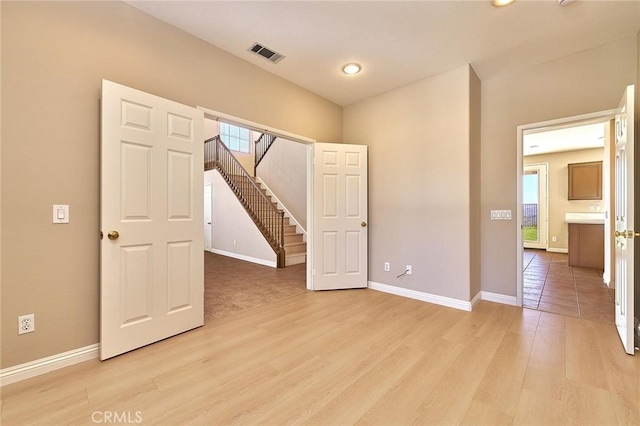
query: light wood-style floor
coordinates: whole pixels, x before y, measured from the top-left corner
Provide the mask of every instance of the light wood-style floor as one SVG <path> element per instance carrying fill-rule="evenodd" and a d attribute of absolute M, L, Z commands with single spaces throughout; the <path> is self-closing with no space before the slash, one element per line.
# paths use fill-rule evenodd
<path fill-rule="evenodd" d="M 104 420 L 105 413 L 125 413 L 131 421 L 142 419 L 142 424 L 257 425 L 314 424 L 327 425 L 373 424 L 394 425 L 486 424 L 583 425 L 640 424 L 640 356 L 625 355 L 612 324 L 480 301 L 470 313 L 365 289 L 324 292 L 307 292 L 208 322 L 204 327 L 103 362 L 90 361 L 2 388 L 1 425 L 93 424 L 91 419 Z"/>

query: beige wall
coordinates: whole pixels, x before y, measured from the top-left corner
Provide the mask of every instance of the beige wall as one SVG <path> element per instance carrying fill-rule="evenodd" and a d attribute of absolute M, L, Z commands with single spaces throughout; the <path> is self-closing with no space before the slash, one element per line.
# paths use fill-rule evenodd
<path fill-rule="evenodd" d="M 99 300 L 99 98 L 102 77 L 186 104 L 202 106 L 318 140 L 340 141 L 342 134 L 342 108 L 120 2 L 2 2 L 2 161 L 2 291 L 2 368 L 11 366 L 98 342 Z M 37 332 L 21 336 L 16 333 L 17 315 L 35 312 Z M 51 225 L 51 207 L 53 203 L 69 204 L 71 223 L 67 225 Z"/>
<path fill-rule="evenodd" d="M 274 142 L 267 154 L 260 163 L 257 169 L 257 176 L 261 178 L 297 221 L 303 229 L 307 229 L 307 151 L 308 145 L 278 137 Z"/>
<path fill-rule="evenodd" d="M 226 182 L 217 170 L 205 171 L 205 184 L 212 184 L 212 251 L 233 257 L 275 267 L 277 259 L 275 253 Z"/>
<path fill-rule="evenodd" d="M 524 157 L 524 165 L 544 163 L 548 163 L 547 177 L 548 181 L 548 248 L 568 250 L 568 227 L 564 220 L 565 212 L 591 212 L 591 206 L 598 209 L 593 211 L 604 212 L 606 208 L 603 200 L 568 200 L 568 168 L 567 164 L 594 161 L 604 161 L 604 148 L 591 149 L 530 156 Z M 557 242 L 552 241 L 553 236 L 557 236 Z"/>
<path fill-rule="evenodd" d="M 517 158 L 516 136 L 517 126 L 614 108 L 617 106 L 626 86 L 634 83 L 637 77 L 637 40 L 635 36 L 597 48 L 585 51 L 524 70 L 516 74 L 482 82 L 482 235 L 482 290 L 516 297 L 516 260 L 518 243 L 516 233 L 516 221 L 490 221 L 490 209 L 509 209 L 516 212 Z"/>
<path fill-rule="evenodd" d="M 344 142 L 369 145 L 369 280 L 380 283 L 467 301 L 470 301 L 470 125 L 470 67 L 466 65 L 454 70 L 386 93 L 346 107 L 344 115 Z M 413 275 L 396 278 L 408 263 L 413 266 Z M 391 262 L 391 272 L 384 272 L 384 262 Z"/>

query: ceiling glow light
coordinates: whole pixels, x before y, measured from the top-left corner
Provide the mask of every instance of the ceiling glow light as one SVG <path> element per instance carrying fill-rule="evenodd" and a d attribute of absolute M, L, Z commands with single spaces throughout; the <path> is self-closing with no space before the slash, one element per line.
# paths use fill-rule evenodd
<path fill-rule="evenodd" d="M 516 0 L 492 0 L 492 5 L 496 7 L 500 7 L 505 6 L 514 2 Z"/>
<path fill-rule="evenodd" d="M 351 75 L 356 74 L 361 71 L 361 66 L 357 64 L 353 63 L 349 64 L 347 64 L 343 66 L 342 71 L 346 74 Z"/>

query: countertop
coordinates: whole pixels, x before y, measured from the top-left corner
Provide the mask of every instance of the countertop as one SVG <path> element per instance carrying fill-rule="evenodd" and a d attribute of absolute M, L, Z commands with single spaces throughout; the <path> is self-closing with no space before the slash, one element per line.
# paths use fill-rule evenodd
<path fill-rule="evenodd" d="M 606 212 L 581 212 L 577 213 L 565 213 L 565 223 L 588 224 L 603 224 L 606 217 Z"/>

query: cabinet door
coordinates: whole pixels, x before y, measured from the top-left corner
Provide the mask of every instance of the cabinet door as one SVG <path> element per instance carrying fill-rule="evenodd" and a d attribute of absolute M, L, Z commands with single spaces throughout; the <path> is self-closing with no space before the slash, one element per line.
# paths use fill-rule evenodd
<path fill-rule="evenodd" d="M 596 162 L 574 163 L 568 165 L 568 200 L 602 200 L 602 160 Z"/>

